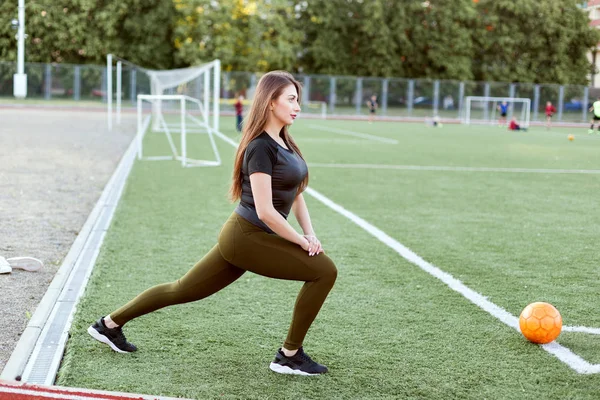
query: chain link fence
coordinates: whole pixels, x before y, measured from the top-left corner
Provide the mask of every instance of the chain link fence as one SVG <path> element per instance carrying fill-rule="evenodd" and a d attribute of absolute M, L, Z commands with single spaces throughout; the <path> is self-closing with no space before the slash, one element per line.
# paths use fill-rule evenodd
<path fill-rule="evenodd" d="M 575 85 L 463 81 L 316 75 L 295 75 L 304 85 L 303 111 L 320 112 L 320 105 L 326 105 L 327 115 L 367 116 L 369 111 L 366 102 L 375 94 L 379 105 L 378 115 L 387 117 L 428 118 L 436 115 L 446 119 L 460 119 L 463 111 L 465 96 L 522 97 L 531 99 L 531 121 L 545 121 L 545 105 L 550 101 L 556 108 L 555 122 L 586 122 L 589 118 L 588 108 L 600 93 L 598 89 Z M 55 104 L 93 106 L 103 106 L 106 101 L 106 87 L 107 75 L 105 66 L 90 65 L 26 63 L 25 69 L 28 79 L 27 101 L 51 102 Z M 221 78 L 221 95 L 224 111 L 233 111 L 233 99 L 241 95 L 250 100 L 261 73 L 224 71 Z M 124 64 L 122 75 L 122 91 L 123 107 L 135 106 L 137 94 L 150 94 L 150 82 L 145 72 Z M 0 62 L 0 101 L 13 100 L 13 76 L 16 72 L 16 62 Z M 492 109 L 477 110 L 486 120 Z"/>

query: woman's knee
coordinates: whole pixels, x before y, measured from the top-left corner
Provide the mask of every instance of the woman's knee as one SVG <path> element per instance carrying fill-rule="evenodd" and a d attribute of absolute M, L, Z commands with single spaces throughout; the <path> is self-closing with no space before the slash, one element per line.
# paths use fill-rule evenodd
<path fill-rule="evenodd" d="M 320 254 L 318 257 L 319 264 L 318 268 L 319 274 L 319 279 L 329 280 L 327 281 L 335 282 L 338 273 L 337 268 L 334 263 L 329 257 L 324 254 Z"/>

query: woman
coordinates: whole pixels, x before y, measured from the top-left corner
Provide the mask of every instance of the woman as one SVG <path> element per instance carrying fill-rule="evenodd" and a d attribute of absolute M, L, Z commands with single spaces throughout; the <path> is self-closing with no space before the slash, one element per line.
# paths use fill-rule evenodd
<path fill-rule="evenodd" d="M 286 71 L 274 71 L 263 75 L 257 86 L 254 99 L 248 115 L 236 156 L 230 193 L 233 201 L 241 200 L 234 212 L 225 223 L 219 235 L 218 242 L 198 263 L 179 280 L 150 288 L 119 309 L 100 319 L 87 329 L 89 334 L 118 352 L 132 352 L 137 348 L 127 341 L 122 331 L 122 326 L 135 318 L 167 306 L 199 300 L 219 291 L 249 271 L 268 277 L 305 282 L 297 298 L 287 338 L 270 365 L 270 369 L 279 373 L 305 375 L 314 375 L 328 372 L 326 367 L 313 361 L 303 350 L 302 343 L 309 328 L 334 284 L 337 274 L 336 266 L 324 253 L 320 242 L 315 235 L 302 193 L 308 182 L 308 170 L 301 152 L 287 130 L 300 111 L 300 84 Z M 300 235 L 286 220 L 291 209 L 305 235 Z"/>

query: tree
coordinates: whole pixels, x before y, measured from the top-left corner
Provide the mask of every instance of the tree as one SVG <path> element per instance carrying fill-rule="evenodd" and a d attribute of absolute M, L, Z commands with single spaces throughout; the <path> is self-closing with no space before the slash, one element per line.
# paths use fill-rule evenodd
<path fill-rule="evenodd" d="M 218 2 L 211 0 L 175 0 L 178 16 L 176 23 L 174 43 L 176 62 L 180 65 L 192 65 L 210 61 L 217 58 L 221 60 L 224 70 L 253 71 L 265 71 L 276 69 L 298 70 L 297 55 L 301 48 L 303 36 L 301 31 L 294 29 L 295 9 L 296 2 L 284 0 L 235 0 Z"/>
<path fill-rule="evenodd" d="M 405 22 L 404 38 L 399 38 L 405 46 L 400 57 L 403 64 L 404 76 L 414 78 L 424 78 L 469 80 L 473 78 L 472 67 L 473 55 L 475 51 L 472 36 L 472 30 L 476 23 L 477 14 L 472 0 L 432 0 L 421 2 L 406 2 L 404 16 L 397 14 L 396 21 L 399 17 L 411 22 L 407 27 Z"/>
<path fill-rule="evenodd" d="M 390 76 L 395 69 L 397 44 L 394 40 L 394 31 L 390 26 L 389 16 L 394 14 L 399 9 L 398 2 L 389 0 L 372 0 L 367 2 L 348 0 L 313 0 L 304 4 L 299 22 L 305 33 L 305 49 L 301 57 L 301 64 L 304 70 L 317 73 L 348 75 L 361 75 Z"/>
<path fill-rule="evenodd" d="M 535 0 L 522 0 L 515 2 L 508 0 L 483 0 L 478 3 L 479 23 L 472 33 L 477 49 L 473 71 L 477 80 L 572 84 L 586 84 L 591 67 L 587 59 L 587 52 L 600 41 L 600 36 L 596 30 L 590 27 L 587 15 L 578 8 L 576 0 L 546 0 L 542 2 Z"/>
<path fill-rule="evenodd" d="M 26 4 L 26 62 L 104 63 L 106 54 L 111 53 L 127 59 L 135 63 L 156 68 L 169 68 L 172 64 L 172 24 L 175 10 L 171 1 L 153 0 L 115 0 L 98 2 L 93 0 L 28 0 Z M 4 2 L 0 8 L 0 58 L 7 60 L 16 59 L 17 44 L 9 22 L 17 13 L 17 2 Z"/>
<path fill-rule="evenodd" d="M 375 76 L 429 77 L 434 78 L 471 79 L 471 62 L 473 51 L 470 30 L 474 24 L 476 14 L 472 0 L 440 0 L 429 2 L 402 2 L 387 0 L 358 1 L 354 0 L 311 0 L 303 10 L 302 20 L 306 35 L 306 51 L 302 61 L 307 70 L 321 73 Z"/>

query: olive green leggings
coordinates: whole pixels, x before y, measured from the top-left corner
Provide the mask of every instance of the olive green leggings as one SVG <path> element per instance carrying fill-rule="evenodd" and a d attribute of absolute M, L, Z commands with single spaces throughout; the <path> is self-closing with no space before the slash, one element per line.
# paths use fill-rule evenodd
<path fill-rule="evenodd" d="M 330 258 L 323 253 L 311 257 L 299 246 L 276 235 L 267 233 L 238 215 L 234 212 L 223 226 L 216 245 L 190 270 L 181 278 L 174 282 L 155 286 L 145 291 L 109 316 L 117 324 L 122 326 L 130 320 L 164 307 L 203 299 L 217 292 L 233 282 L 248 271 L 268 277 L 305 282 L 296 300 L 292 321 L 284 347 L 290 350 L 298 349 L 302 344 L 306 334 L 336 280 L 337 270 Z"/>

